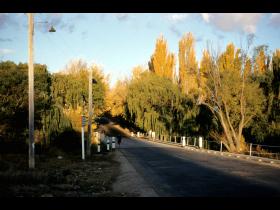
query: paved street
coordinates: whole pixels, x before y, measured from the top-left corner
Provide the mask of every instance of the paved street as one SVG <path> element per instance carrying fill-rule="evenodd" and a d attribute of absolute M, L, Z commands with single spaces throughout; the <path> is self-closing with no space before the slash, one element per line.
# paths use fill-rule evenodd
<path fill-rule="evenodd" d="M 118 149 L 138 173 L 155 192 L 160 196 L 185 196 L 189 197 L 198 196 L 275 196 L 280 197 L 280 169 L 275 167 L 260 164 L 231 158 L 192 151 L 168 145 L 150 142 L 143 140 L 135 140 L 125 138 L 122 142 L 121 148 Z"/>

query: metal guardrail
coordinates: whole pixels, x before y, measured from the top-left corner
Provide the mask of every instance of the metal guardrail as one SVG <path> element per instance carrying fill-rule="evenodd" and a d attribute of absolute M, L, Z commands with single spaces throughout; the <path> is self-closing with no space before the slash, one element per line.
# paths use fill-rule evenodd
<path fill-rule="evenodd" d="M 232 153 L 225 151 L 221 143 L 214 141 L 202 140 L 202 147 L 199 147 L 199 142 L 197 137 L 187 137 L 186 139 L 185 146 L 183 146 L 182 139 L 183 138 L 179 137 L 168 139 L 172 141 L 167 140 L 163 141 L 157 138 L 152 139 L 147 136 L 143 135 L 137 138 L 145 139 L 149 141 L 154 142 L 166 144 L 182 147 L 189 150 L 197 151 L 211 154 L 215 154 L 223 156 L 248 160 L 254 160 L 261 163 L 266 163 L 280 167 L 280 153 L 266 152 L 261 152 L 251 150 L 254 149 L 253 145 L 257 145 L 260 149 L 262 147 L 260 146 L 275 147 L 273 148 L 279 147 L 280 149 L 280 146 L 261 145 L 259 144 L 248 144 L 252 146 L 250 146 L 250 150 L 244 154 Z M 264 155 L 270 155 L 270 157 L 274 154 L 277 158 L 270 158 L 261 156 L 262 155 L 266 154 Z M 179 139 L 180 141 L 177 140 Z"/>

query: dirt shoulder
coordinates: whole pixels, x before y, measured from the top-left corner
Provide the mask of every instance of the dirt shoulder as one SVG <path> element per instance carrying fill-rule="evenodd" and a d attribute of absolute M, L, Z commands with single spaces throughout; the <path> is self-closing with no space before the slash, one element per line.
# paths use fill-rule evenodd
<path fill-rule="evenodd" d="M 112 151 L 111 153 L 95 154 L 83 161 L 80 156 L 74 155 L 62 155 L 58 158 L 57 156 L 41 156 L 36 158 L 36 168 L 30 171 L 27 167 L 27 157 L 20 155 L 1 155 L 0 158 L 1 165 L 0 170 L 0 197 L 81 197 L 95 197 L 118 196 L 123 196 L 112 191 L 112 185 L 116 178 L 119 172 L 119 168 L 120 164 L 115 160 L 115 155 Z"/>
<path fill-rule="evenodd" d="M 28 170 L 28 159 L 27 154 L 0 154 L 0 197 L 130 197 L 145 196 L 156 197 L 157 195 L 154 191 L 136 171 L 119 150 L 108 152 L 104 152 L 100 154 L 95 154 L 83 161 L 79 153 L 72 154 L 63 152 L 54 148 L 53 147 L 52 152 L 40 155 L 36 155 L 36 167 L 32 170 Z M 117 125 L 111 123 L 109 124 L 100 126 L 100 129 L 105 129 L 106 135 L 113 136 L 120 134 L 123 136 L 129 136 L 129 131 Z"/>
<path fill-rule="evenodd" d="M 117 148 L 114 155 L 114 160 L 118 162 L 120 165 L 119 173 L 112 187 L 113 189 L 113 193 L 120 194 L 126 197 L 158 197 L 157 193 L 147 183 L 139 174 L 119 149 Z M 128 138 L 130 137 L 130 133 L 128 129 L 125 129 L 118 125 L 111 122 L 107 124 L 99 126 L 99 129 L 105 131 L 106 135 L 112 136 L 121 135 Z"/>
<path fill-rule="evenodd" d="M 153 190 L 153 188 L 146 183 L 146 182 L 138 173 L 125 157 L 122 153 L 122 152 L 117 150 L 116 152 L 115 159 L 116 160 L 121 164 L 120 167 L 120 173 L 113 185 L 113 190 L 116 194 L 120 193 L 127 196 L 142 197 L 158 197 L 157 193 Z"/>

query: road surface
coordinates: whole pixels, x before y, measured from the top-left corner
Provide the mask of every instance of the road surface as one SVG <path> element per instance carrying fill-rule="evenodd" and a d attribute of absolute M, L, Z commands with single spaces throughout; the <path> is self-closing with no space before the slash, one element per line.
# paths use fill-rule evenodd
<path fill-rule="evenodd" d="M 259 196 L 280 197 L 280 169 L 276 167 L 265 165 L 244 160 L 235 159 L 206 153 L 200 153 L 169 145 L 151 142 L 144 140 L 139 140 L 124 138 L 121 147 L 117 148 L 119 153 L 126 158 L 129 163 L 135 170 L 138 174 L 145 182 L 145 188 L 153 190 L 159 197 L 170 196 L 183 197 L 212 196 L 243 196 Z M 137 186 L 129 186 L 132 189 Z"/>

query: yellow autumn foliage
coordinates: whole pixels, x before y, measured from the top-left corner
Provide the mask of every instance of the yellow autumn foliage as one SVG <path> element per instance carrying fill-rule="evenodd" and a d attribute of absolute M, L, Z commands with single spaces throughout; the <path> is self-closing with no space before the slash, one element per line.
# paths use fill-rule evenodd
<path fill-rule="evenodd" d="M 240 56 L 241 51 L 240 49 L 236 49 L 233 43 L 229 43 L 226 48 L 226 51 L 219 56 L 218 63 L 219 69 L 221 72 L 226 71 L 241 71 L 241 54 Z"/>
<path fill-rule="evenodd" d="M 280 49 L 276 49 L 274 53 L 273 52 L 273 57 L 279 57 L 280 59 Z"/>
<path fill-rule="evenodd" d="M 263 49 L 261 49 L 257 55 L 255 60 L 254 69 L 254 73 L 259 74 L 264 74 L 266 70 L 266 57 L 265 53 Z"/>
<path fill-rule="evenodd" d="M 199 87 L 200 99 L 203 100 L 204 100 L 206 93 L 205 94 L 206 89 L 207 77 L 211 67 L 211 58 L 209 52 L 207 50 L 203 50 L 203 54 L 201 59 L 199 73 Z"/>
<path fill-rule="evenodd" d="M 244 69 L 244 73 L 245 77 L 249 77 L 247 76 L 251 75 L 252 71 L 252 64 L 250 59 L 248 58 L 247 57 Z"/>
<path fill-rule="evenodd" d="M 116 84 L 108 93 L 107 100 L 106 100 L 110 111 L 113 117 L 114 116 L 124 116 L 125 114 L 125 105 L 127 93 L 127 86 L 126 81 L 124 81 L 118 80 Z"/>
<path fill-rule="evenodd" d="M 196 60 L 195 51 L 195 40 L 192 34 L 193 33 L 186 33 L 179 42 L 179 86 L 182 92 L 186 94 L 193 94 L 197 92 L 198 92 L 198 65 Z"/>
<path fill-rule="evenodd" d="M 156 44 L 155 50 L 154 52 L 149 63 L 149 70 L 153 72 L 159 76 L 160 76 L 171 79 L 173 82 L 174 76 L 174 70 L 176 62 L 175 57 L 176 56 L 172 53 L 169 53 L 168 50 L 167 42 L 163 37 L 162 35 L 157 39 Z"/>

